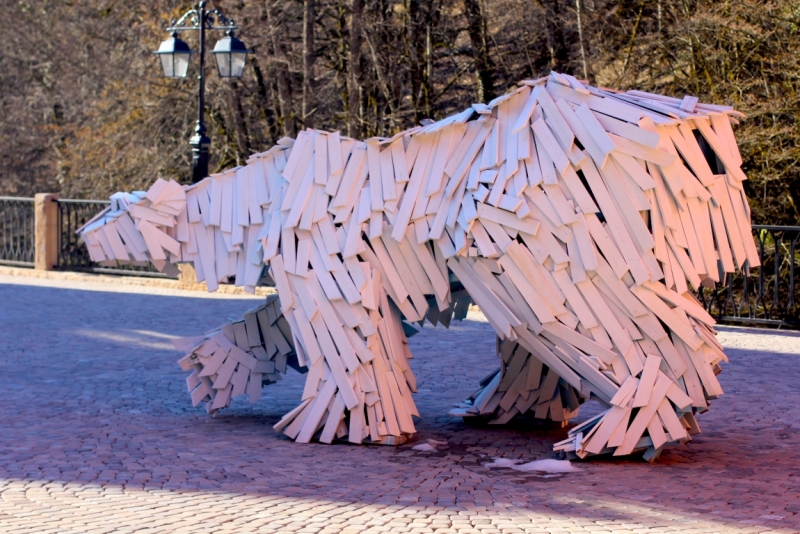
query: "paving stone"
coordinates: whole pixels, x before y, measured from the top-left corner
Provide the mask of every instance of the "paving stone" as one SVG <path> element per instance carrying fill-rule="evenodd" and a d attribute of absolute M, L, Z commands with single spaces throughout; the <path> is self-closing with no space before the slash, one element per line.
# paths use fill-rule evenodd
<path fill-rule="evenodd" d="M 721 326 L 719 338 L 731 359 L 720 378 L 726 394 L 698 419 L 704 432 L 687 446 L 667 450 L 654 466 L 637 459 L 597 459 L 576 464 L 578 472 L 550 477 L 483 466 L 497 457 L 527 461 L 553 457 L 551 445 L 565 436 L 566 429 L 550 426 L 472 427 L 444 415 L 450 407 L 472 393 L 479 379 L 494 368 L 494 332 L 478 312 L 449 330 L 427 328 L 410 340 L 419 387 L 415 400 L 421 414 L 416 441 L 400 447 L 298 444 L 276 435 L 270 427 L 299 402 L 304 379 L 292 371 L 282 382 L 264 389 L 263 399 L 252 406 L 239 399 L 213 419 L 190 404 L 170 337 L 198 334 L 254 306 L 257 299 L 211 298 L 177 290 L 121 289 L 112 284 L 0 277 L 0 518 L 0 533 L 201 532 L 437 532 L 513 533 L 642 532 L 800 532 L 800 359 L 800 334 Z M 435 455 L 411 449 L 429 439 L 448 442 Z M 578 421 L 598 412 L 599 405 L 586 404 Z"/>

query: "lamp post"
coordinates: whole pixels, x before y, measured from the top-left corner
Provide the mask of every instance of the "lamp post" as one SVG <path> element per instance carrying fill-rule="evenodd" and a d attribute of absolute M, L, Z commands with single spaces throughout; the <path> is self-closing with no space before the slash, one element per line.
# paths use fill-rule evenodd
<path fill-rule="evenodd" d="M 205 80 L 204 71 L 206 31 L 226 31 L 225 36 L 217 42 L 212 52 L 215 58 L 219 75 L 224 78 L 238 78 L 242 76 L 247 56 L 251 51 L 246 48 L 243 42 L 234 36 L 233 32 L 238 29 L 233 20 L 226 17 L 217 9 L 206 9 L 206 1 L 201 1 L 196 8 L 189 10 L 179 19 L 173 22 L 165 31 L 171 32 L 171 37 L 162 42 L 155 54 L 159 56 L 164 76 L 172 78 L 186 78 L 192 51 L 186 43 L 178 37 L 178 32 L 199 31 L 198 116 L 194 133 L 189 142 L 192 149 L 192 182 L 195 183 L 208 176 L 208 163 L 210 140 L 206 134 L 204 120 Z"/>

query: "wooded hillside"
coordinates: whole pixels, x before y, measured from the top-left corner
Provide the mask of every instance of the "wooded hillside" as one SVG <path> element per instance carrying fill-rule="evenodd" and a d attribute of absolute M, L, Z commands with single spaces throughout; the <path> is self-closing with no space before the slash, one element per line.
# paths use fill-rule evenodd
<path fill-rule="evenodd" d="M 619 0 L 265 0 L 254 2 L 224 0 L 211 3 L 242 26 L 237 35 L 254 51 L 241 81 L 220 80 L 209 57 L 208 68 L 207 118 L 212 144 L 211 172 L 234 165 L 304 127 L 339 129 L 353 136 L 389 135 L 424 118 L 438 118 L 501 94 L 521 79 L 541 76 L 552 69 L 568 72 L 595 85 L 624 89 L 636 88 L 680 97 L 690 93 L 708 102 L 732 105 L 749 115 L 737 129 L 755 223 L 798 224 L 800 180 L 798 176 L 800 99 L 798 95 L 800 4 L 790 0 Z M 118 0 L 64 1 L 28 0 L 12 4 L 0 23 L 0 194 L 25 195 L 51 190 L 73 198 L 103 198 L 114 191 L 146 188 L 157 176 L 186 180 L 191 166 L 187 143 L 196 119 L 196 62 L 187 80 L 164 80 L 153 52 L 168 35 L 162 29 L 191 6 L 176 0 L 128 2 Z M 183 36 L 196 49 L 196 36 Z M 211 47 L 221 34 L 210 37 Z"/>

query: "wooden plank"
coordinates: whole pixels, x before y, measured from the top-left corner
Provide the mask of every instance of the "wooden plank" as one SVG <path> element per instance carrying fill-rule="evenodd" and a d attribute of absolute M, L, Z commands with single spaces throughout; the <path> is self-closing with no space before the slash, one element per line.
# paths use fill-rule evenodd
<path fill-rule="evenodd" d="M 333 380 L 327 380 L 311 402 L 310 409 L 295 440 L 300 443 L 308 443 L 318 427 L 336 392 L 336 382 Z"/>
<path fill-rule="evenodd" d="M 342 178 L 337 190 L 332 191 L 330 186 L 334 181 L 330 181 L 326 187 L 326 192 L 330 196 L 334 197 L 330 207 L 335 208 L 342 208 L 347 204 L 348 200 L 356 185 L 357 179 L 362 173 L 362 168 L 366 163 L 366 148 L 354 147 L 353 152 L 350 157 L 345 168 Z"/>
<path fill-rule="evenodd" d="M 511 134 L 517 134 L 527 126 L 537 104 L 539 93 L 543 90 L 543 86 L 536 86 L 530 93 L 521 109 L 511 130 Z"/>
<path fill-rule="evenodd" d="M 369 173 L 369 179 L 371 195 L 371 211 L 383 211 L 383 181 L 381 177 L 380 152 L 379 139 L 374 138 L 367 141 L 367 161 Z"/>
<path fill-rule="evenodd" d="M 593 137 L 575 113 L 574 109 L 562 99 L 556 103 L 559 110 L 580 143 L 589 155 L 595 162 L 600 169 L 605 165 L 608 155 L 603 152 Z"/>
<path fill-rule="evenodd" d="M 382 192 L 384 201 L 397 200 L 394 171 L 391 149 L 388 147 L 381 151 L 379 156 L 380 164 L 380 171 L 382 183 Z"/>
<path fill-rule="evenodd" d="M 570 161 L 558 143 L 555 137 L 543 119 L 540 118 L 533 123 L 531 127 L 534 133 L 537 147 L 541 144 L 546 151 L 559 173 L 563 173 L 570 165 Z"/>
<path fill-rule="evenodd" d="M 603 326 L 624 357 L 632 374 L 637 375 L 641 370 L 641 365 L 638 360 L 630 357 L 628 352 L 632 350 L 632 341 L 627 331 L 621 326 L 592 282 L 588 280 L 575 284 L 586 299 L 588 304 L 595 313 L 598 320 Z"/>
<path fill-rule="evenodd" d="M 612 139 L 586 104 L 582 104 L 575 109 L 575 114 L 600 150 L 606 155 L 610 154 L 616 147 Z"/>
<path fill-rule="evenodd" d="M 278 294 L 281 301 L 281 308 L 284 313 L 294 305 L 294 301 L 286 273 L 284 269 L 283 260 L 282 256 L 279 255 L 272 259 L 271 264 L 271 275 L 276 284 L 278 290 Z"/>
<path fill-rule="evenodd" d="M 572 148 L 574 140 L 573 132 L 560 112 L 548 91 L 543 90 L 538 93 L 537 100 L 546 118 L 550 120 L 557 138 L 564 149 L 568 151 Z"/>
<path fill-rule="evenodd" d="M 468 124 L 466 132 L 450 156 L 444 168 L 444 174 L 451 178 L 450 183 L 447 184 L 446 194 L 451 194 L 455 188 L 455 184 L 451 185 L 452 182 L 460 180 L 468 168 L 472 163 L 486 138 L 491 131 L 494 119 L 488 121 L 480 122 L 475 121 Z"/>
<path fill-rule="evenodd" d="M 691 327 L 681 322 L 675 313 L 657 296 L 644 288 L 634 287 L 630 290 L 643 302 L 646 307 L 656 315 L 675 333 L 695 351 L 702 345 L 703 341 Z"/>
<path fill-rule="evenodd" d="M 328 134 L 325 136 L 327 143 L 327 148 L 328 162 L 331 176 L 337 176 L 344 172 L 344 159 L 342 154 L 341 141 L 339 130 Z"/>
<path fill-rule="evenodd" d="M 597 120 L 607 132 L 632 140 L 653 148 L 657 148 L 659 141 L 659 134 L 644 129 L 635 124 L 619 120 L 603 113 L 592 113 Z"/>
<path fill-rule="evenodd" d="M 624 220 L 631 236 L 638 245 L 638 250 L 647 251 L 654 247 L 654 241 L 640 214 L 637 210 L 623 184 L 615 166 L 613 161 L 600 171 L 609 192 L 612 196 L 618 209 Z M 602 204 L 602 201 L 598 200 Z"/>
<path fill-rule="evenodd" d="M 510 255 L 503 255 L 499 261 L 514 284 L 537 317 L 540 323 L 551 323 L 556 322 L 555 317 L 541 297 L 530 283 L 526 272 L 522 270 L 512 258 Z"/>
<path fill-rule="evenodd" d="M 580 377 L 563 361 L 559 358 L 551 351 L 535 336 L 528 330 L 518 328 L 514 330 L 519 336 L 521 345 L 531 352 L 560 377 L 573 387 L 579 391 L 583 391 Z"/>
<path fill-rule="evenodd" d="M 736 180 L 740 182 L 746 180 L 747 178 L 740 166 L 732 156 L 726 145 L 714 131 L 706 118 L 701 119 L 699 118 L 693 122 L 698 129 L 722 162 L 728 174 Z"/>
<path fill-rule="evenodd" d="M 654 163 L 662 167 L 667 167 L 671 165 L 675 162 L 676 158 L 673 154 L 646 146 L 642 144 L 616 135 L 612 133 L 608 135 L 613 142 L 615 147 L 619 152 Z"/>
<path fill-rule="evenodd" d="M 586 189 L 571 164 L 561 173 L 561 177 L 583 213 L 596 213 L 600 211 L 591 196 Z"/>
<path fill-rule="evenodd" d="M 560 98 L 577 105 L 586 104 L 591 110 L 611 116 L 630 123 L 637 124 L 642 115 L 642 111 L 634 106 L 620 101 L 609 98 L 605 98 L 596 94 L 587 95 L 579 93 L 573 89 L 557 84 L 548 84 L 547 90 L 555 100 L 561 99 Z"/>
<path fill-rule="evenodd" d="M 648 354 L 633 402 L 632 408 L 644 407 L 649 404 L 651 395 L 658 375 L 658 371 L 662 360 L 661 356 Z"/>
<path fill-rule="evenodd" d="M 392 238 L 399 242 L 403 238 L 417 200 L 417 196 L 422 192 L 423 183 L 429 163 L 433 154 L 434 143 L 440 138 L 438 133 L 435 137 L 427 136 L 424 140 L 420 141 L 421 145 L 412 172 L 409 183 L 400 203 L 397 213 L 392 234 Z"/>
<path fill-rule="evenodd" d="M 649 279 L 649 273 L 642 261 L 626 228 L 621 216 L 596 168 L 592 162 L 585 160 L 582 169 L 587 180 L 609 226 L 611 232 L 619 248 L 619 252 L 624 258 L 628 268 L 638 284 L 642 284 Z M 604 245 L 598 242 L 601 250 L 605 254 Z M 587 222 L 590 221 L 590 217 L 586 216 Z M 596 242 L 598 237 L 594 235 Z M 592 232 L 592 226 L 589 231 Z"/>
<path fill-rule="evenodd" d="M 622 172 L 626 173 L 643 190 L 648 190 L 656 187 L 655 181 L 637 161 L 636 159 L 629 155 L 616 150 L 611 153 L 611 156 Z"/>
<path fill-rule="evenodd" d="M 650 421 L 655 414 L 662 400 L 665 398 L 667 391 L 672 383 L 666 375 L 660 374 L 653 389 L 651 396 L 651 402 L 640 410 L 637 414 L 627 431 L 623 442 L 614 453 L 615 456 L 630 454 Z"/>
<path fill-rule="evenodd" d="M 532 235 L 536 235 L 540 224 L 532 219 L 523 221 L 518 218 L 513 214 L 493 207 L 483 203 L 477 203 L 477 214 L 479 218 L 494 222 Z"/>

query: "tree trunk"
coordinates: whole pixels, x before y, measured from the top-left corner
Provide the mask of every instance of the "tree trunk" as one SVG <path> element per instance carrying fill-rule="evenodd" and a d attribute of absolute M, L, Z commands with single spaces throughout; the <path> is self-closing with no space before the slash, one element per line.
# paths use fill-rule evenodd
<path fill-rule="evenodd" d="M 348 93 L 348 136 L 358 138 L 361 132 L 361 83 L 362 79 L 361 56 L 363 13 L 364 4 L 363 0 L 352 0 L 352 7 L 350 29 L 350 55 L 349 59 L 350 71 L 350 81 Z"/>
<path fill-rule="evenodd" d="M 238 83 L 232 79 L 227 89 L 228 97 L 228 107 L 233 123 L 237 146 L 237 164 L 247 159 L 252 153 L 250 143 L 249 136 L 244 116 L 244 112 L 238 92 Z"/>
<path fill-rule="evenodd" d="M 414 123 L 423 118 L 420 105 L 424 70 L 422 59 L 424 52 L 424 44 L 420 35 L 420 21 L 421 15 L 420 4 L 420 0 L 408 0 L 408 5 L 407 9 L 408 17 L 406 31 L 406 46 L 409 63 L 412 107 L 414 111 Z"/>
<path fill-rule="evenodd" d="M 467 20 L 467 28 L 474 53 L 475 70 L 477 87 L 476 96 L 478 102 L 487 102 L 494 98 L 494 67 L 489 52 L 489 45 L 487 37 L 487 25 L 485 15 L 481 10 L 480 0 L 464 0 L 465 13 Z"/>
<path fill-rule="evenodd" d="M 588 68 L 586 56 L 586 47 L 584 43 L 584 34 L 582 25 L 581 0 L 575 0 L 577 22 L 577 26 L 582 64 L 583 76 L 585 80 L 589 80 Z"/>
<path fill-rule="evenodd" d="M 257 93 L 259 97 L 258 105 L 263 119 L 267 125 L 267 132 L 266 145 L 274 145 L 281 135 L 279 131 L 279 126 L 276 120 L 274 103 L 276 99 L 273 92 L 273 83 L 268 82 L 265 77 L 257 58 L 253 57 L 251 62 L 256 80 Z"/>
<path fill-rule="evenodd" d="M 313 119 L 311 116 L 314 111 L 313 78 L 314 78 L 313 67 L 315 61 L 314 40 L 314 27 L 316 15 L 316 11 L 315 0 L 304 0 L 303 35 L 303 75 L 302 120 L 305 128 L 313 128 Z"/>
<path fill-rule="evenodd" d="M 279 114 L 279 121 L 282 126 L 283 136 L 296 137 L 296 127 L 292 112 L 291 91 L 288 73 L 288 57 L 283 42 L 279 36 L 282 30 L 278 26 L 274 10 L 275 0 L 267 0 L 266 14 L 274 57 L 271 68 L 275 76 L 278 94 Z"/>
<path fill-rule="evenodd" d="M 569 59 L 569 55 L 564 36 L 563 29 L 563 23 L 561 19 L 558 0 L 543 0 L 542 4 L 545 9 L 545 21 L 547 32 L 548 44 L 551 60 L 551 69 L 561 71 L 567 68 Z"/>

